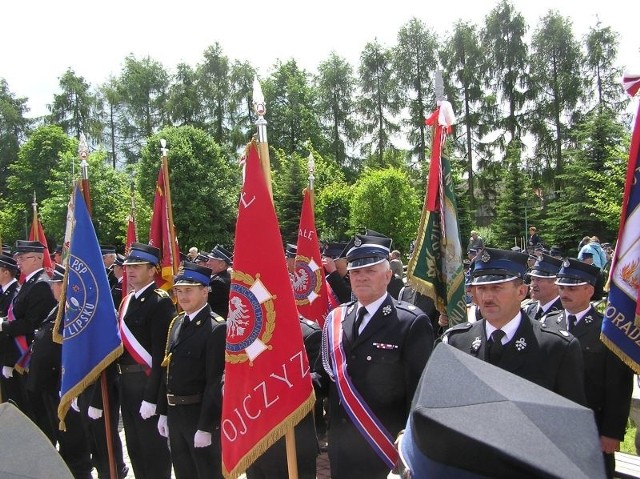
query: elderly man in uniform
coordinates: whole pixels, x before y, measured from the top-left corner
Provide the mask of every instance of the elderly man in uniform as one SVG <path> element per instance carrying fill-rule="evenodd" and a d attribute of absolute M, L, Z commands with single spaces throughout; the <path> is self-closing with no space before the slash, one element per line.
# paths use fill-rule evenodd
<path fill-rule="evenodd" d="M 120 330 L 125 348 L 123 355 L 118 359 L 118 370 L 120 374 L 121 412 L 125 433 L 128 453 L 137 479 L 169 479 L 171 475 L 171 463 L 167 441 L 158 432 L 155 419 L 157 403 L 159 399 L 162 367 L 169 323 L 176 313 L 172 300 L 165 291 L 156 288 L 154 277 L 160 259 L 160 250 L 154 246 L 138 243 L 133 243 L 129 254 L 124 263 L 128 282 L 133 288 L 132 292 L 124 298 L 120 310 Z"/>
<path fill-rule="evenodd" d="M 18 240 L 16 244 L 16 264 L 25 278 L 24 282 L 19 291 L 15 296 L 11 306 L 8 318 L 0 323 L 0 331 L 9 339 L 3 362 L 2 375 L 7 379 L 14 376 L 15 390 L 20 397 L 21 402 L 17 405 L 28 415 L 32 412 L 27 400 L 25 390 L 24 377 L 14 375 L 14 367 L 25 351 L 21 351 L 16 343 L 20 343 L 28 347 L 32 342 L 34 331 L 40 326 L 56 303 L 48 282 L 49 278 L 43 267 L 43 256 L 45 252 L 45 247 L 37 241 L 26 241 Z M 32 408 L 37 411 L 44 407 L 40 404 L 35 404 Z"/>
<path fill-rule="evenodd" d="M 101 252 L 103 260 L 107 272 L 107 276 L 109 283 L 111 289 L 114 286 L 117 280 L 113 273 L 113 265 L 116 259 L 116 250 L 115 246 L 109 245 L 100 245 Z"/>
<path fill-rule="evenodd" d="M 391 243 L 389 238 L 362 235 L 356 235 L 346 256 L 351 279 L 352 290 L 357 300 L 334 309 L 327 318 L 323 333 L 323 361 L 315 363 L 314 382 L 319 395 L 329 395 L 329 454 L 332 479 L 360 478 L 385 479 L 391 468 L 389 450 L 393 450 L 393 439 L 404 426 L 419 378 L 432 350 L 433 332 L 429 318 L 415 306 L 394 300 L 386 291 L 392 275 L 388 259 Z"/>
<path fill-rule="evenodd" d="M 222 317 L 213 311 L 207 302 L 209 283 L 212 271 L 208 268 L 188 262 L 173 283 L 179 306 L 184 310 L 171 322 L 163 364 L 165 374 L 162 386 L 162 395 L 158 406 L 159 418 L 157 426 L 160 434 L 169 438 L 172 461 L 177 479 L 222 479 L 220 440 L 220 425 L 222 402 L 222 380 L 225 362 L 226 322 Z"/>
<path fill-rule="evenodd" d="M 528 287 L 522 282 L 527 269 L 527 254 L 513 251 L 485 248 L 472 273 L 472 283 L 474 287 L 474 300 L 482 313 L 483 319 L 474 323 L 464 323 L 447 330 L 442 337 L 442 341 L 557 393 L 580 404 L 585 404 L 584 385 L 582 374 L 583 363 L 579 342 L 565 331 L 561 332 L 531 319 L 519 308 L 526 295 Z"/>
<path fill-rule="evenodd" d="M 586 405 L 593 410 L 600 438 L 600 445 L 603 452 L 607 476 L 612 479 L 615 466 L 614 451 L 619 450 L 620 442 L 624 438 L 633 388 L 633 373 L 600 339 L 603 316 L 589 303 L 601 270 L 595 266 L 573 259 L 566 259 L 559 272 L 556 282 L 564 309 L 554 315 L 547 316 L 544 321 L 550 326 L 569 331 L 579 341 L 584 357 L 584 368 L 583 373 L 587 400 Z"/>
<path fill-rule="evenodd" d="M 529 288 L 531 301 L 524 309 L 525 313 L 533 319 L 539 320 L 546 315 L 562 309 L 557 287 L 555 283 L 556 276 L 563 262 L 549 255 L 543 254 L 536 262 L 528 274 L 530 278 Z"/>
<path fill-rule="evenodd" d="M 346 253 L 346 249 L 349 243 L 329 243 L 323 253 L 322 259 L 324 270 L 326 274 L 326 280 L 331 289 L 331 291 L 340 304 L 351 300 L 351 290 L 347 268 Z"/>
<path fill-rule="evenodd" d="M 208 302 L 214 312 L 222 317 L 226 319 L 229 307 L 229 299 L 231 280 L 231 276 L 228 270 L 232 263 L 232 253 L 230 252 L 221 245 L 216 245 L 208 256 L 208 260 L 206 265 L 212 272 L 209 288 Z"/>

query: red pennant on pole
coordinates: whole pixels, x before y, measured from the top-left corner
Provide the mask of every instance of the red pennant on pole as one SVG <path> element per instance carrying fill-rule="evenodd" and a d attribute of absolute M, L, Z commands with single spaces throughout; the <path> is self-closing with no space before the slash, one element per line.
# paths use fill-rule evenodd
<path fill-rule="evenodd" d="M 328 313 L 328 299 L 327 288 L 315 223 L 315 218 L 313 208 L 313 190 L 305 189 L 301 216 L 299 226 L 296 257 L 292 283 L 295 298 L 299 313 L 307 319 L 314 321 L 323 326 L 325 318 Z"/>
<path fill-rule="evenodd" d="M 38 241 L 44 245 L 45 249 L 43 255 L 43 267 L 50 278 L 53 274 L 54 265 L 51 259 L 50 252 L 48 246 L 47 241 L 43 227 L 37 215 L 37 212 L 34 211 L 34 215 L 29 236 L 29 241 Z"/>
<path fill-rule="evenodd" d="M 226 363 L 221 426 L 221 439 L 223 472 L 226 478 L 235 478 L 271 445 L 304 417 L 312 409 L 315 400 L 295 302 L 289 278 L 277 219 L 255 144 L 250 143 L 245 164 L 245 177 L 240 199 L 236 231 L 233 269 L 227 323 Z"/>

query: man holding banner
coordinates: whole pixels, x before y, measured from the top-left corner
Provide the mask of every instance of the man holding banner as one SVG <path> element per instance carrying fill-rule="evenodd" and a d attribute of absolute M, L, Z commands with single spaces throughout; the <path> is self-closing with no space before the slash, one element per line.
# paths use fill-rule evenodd
<path fill-rule="evenodd" d="M 155 247 L 139 243 L 133 243 L 129 254 L 124 263 L 129 286 L 133 286 L 133 291 L 122 302 L 119 313 L 119 322 L 124 351 L 123 355 L 119 358 L 118 370 L 120 374 L 121 400 L 121 412 L 126 435 L 127 449 L 137 479 L 169 479 L 171 474 L 171 464 L 169 451 L 166 439 L 161 436 L 157 430 L 156 407 L 159 398 L 163 359 L 168 329 L 170 322 L 176 313 L 172 300 L 165 291 L 156 287 L 154 279 L 160 256 L 160 250 Z"/>
<path fill-rule="evenodd" d="M 388 259 L 392 242 L 388 237 L 356 235 L 346 256 L 351 277 L 351 287 L 357 301 L 344 304 L 332 311 L 326 319 L 323 335 L 322 366 L 315 369 L 314 382 L 318 392 L 329 397 L 329 453 L 332 479 L 363 477 L 370 479 L 385 479 L 398 456 L 393 444 L 397 433 L 404 428 L 413 396 L 423 369 L 431 353 L 433 342 L 433 331 L 428 317 L 415 306 L 395 301 L 386 291 L 392 275 Z"/>

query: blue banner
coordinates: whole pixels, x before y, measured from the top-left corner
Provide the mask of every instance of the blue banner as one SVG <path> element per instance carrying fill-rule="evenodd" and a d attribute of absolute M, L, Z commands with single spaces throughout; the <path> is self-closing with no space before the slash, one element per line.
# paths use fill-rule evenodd
<path fill-rule="evenodd" d="M 97 379 L 102 371 L 122 353 L 123 349 L 118 329 L 116 313 L 101 252 L 94 228 L 80 188 L 76 186 L 74 190 L 72 231 L 66 268 L 66 288 L 64 320 L 61 325 L 62 333 L 62 358 L 61 399 L 57 414 L 62 424 L 72 401 L 76 397 L 89 385 Z"/>
<path fill-rule="evenodd" d="M 601 339 L 609 348 L 637 373 L 640 373 L 640 208 L 640 108 L 639 108 L 633 133 L 623 201 L 618 239 L 609 279 L 610 293 L 602 327 Z"/>

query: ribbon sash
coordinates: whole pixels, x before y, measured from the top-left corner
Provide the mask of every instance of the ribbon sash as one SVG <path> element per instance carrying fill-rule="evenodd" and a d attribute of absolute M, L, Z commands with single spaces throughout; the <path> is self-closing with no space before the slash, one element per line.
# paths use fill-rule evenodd
<path fill-rule="evenodd" d="M 343 407 L 358 430 L 376 453 L 391 470 L 394 466 L 398 457 L 398 453 L 394 446 L 392 436 L 374 414 L 355 388 L 347 372 L 346 356 L 342 343 L 342 320 L 345 315 L 345 307 L 338 307 L 331 314 L 331 321 L 327 329 L 327 335 L 329 350 L 333 352 L 331 367 L 338 391 Z"/>
<path fill-rule="evenodd" d="M 14 337 L 14 342 L 20 354 L 20 356 L 14 367 L 20 373 L 27 369 L 29 364 L 31 355 L 30 350 L 26 337 L 23 335 Z M 16 320 L 15 315 L 13 311 L 14 302 L 12 301 L 9 307 L 8 312 L 8 321 L 11 322 Z"/>
<path fill-rule="evenodd" d="M 150 353 L 142 346 L 129 329 L 124 320 L 124 318 L 128 310 L 129 304 L 131 299 L 134 295 L 133 292 L 125 297 L 119 311 L 119 327 L 123 344 L 128 353 L 129 353 L 138 364 L 144 367 L 144 371 L 147 376 L 150 375 L 152 363 L 152 359 Z"/>

